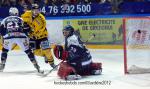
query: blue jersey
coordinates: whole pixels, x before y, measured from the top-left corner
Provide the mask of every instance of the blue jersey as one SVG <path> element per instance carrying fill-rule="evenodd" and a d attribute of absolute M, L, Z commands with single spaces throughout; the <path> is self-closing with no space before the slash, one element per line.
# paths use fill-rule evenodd
<path fill-rule="evenodd" d="M 88 65 L 92 62 L 90 53 L 86 48 L 83 43 L 78 36 L 74 35 L 71 36 L 70 35 L 67 39 L 66 37 L 65 46 L 66 51 L 70 52 L 69 53 L 68 62 L 69 60 L 70 64 L 74 65 L 75 67 L 76 65 L 82 67 Z"/>
<path fill-rule="evenodd" d="M 17 38 L 26 38 L 26 36 L 24 32 L 23 31 L 23 21 L 20 17 L 16 16 L 10 16 L 6 17 L 6 18 L 2 20 L 1 25 L 0 33 L 1 33 L 4 39 Z"/>

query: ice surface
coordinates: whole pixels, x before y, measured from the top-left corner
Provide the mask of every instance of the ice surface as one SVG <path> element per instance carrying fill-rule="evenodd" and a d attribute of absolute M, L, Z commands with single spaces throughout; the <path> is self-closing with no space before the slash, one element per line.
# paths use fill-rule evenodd
<path fill-rule="evenodd" d="M 123 60 L 123 50 L 118 50 L 110 49 L 112 50 L 101 49 L 93 50 L 92 48 L 91 52 L 93 59 L 94 62 L 102 62 L 103 64 L 103 71 L 102 75 L 94 76 L 88 76 L 80 80 L 72 81 L 67 81 L 60 79 L 57 75 L 57 71 L 54 71 L 46 77 L 42 77 L 37 74 L 32 64 L 29 60 L 27 56 L 23 52 L 19 51 L 13 51 L 9 52 L 7 63 L 4 72 L 0 72 L 0 89 L 134 89 L 149 89 L 150 85 L 150 74 L 140 74 L 124 75 Z M 51 67 L 47 64 L 45 64 L 43 58 L 41 57 L 36 57 L 41 68 L 47 71 L 51 69 Z M 57 60 L 54 62 L 58 63 L 61 61 Z M 61 85 L 60 83 L 61 81 Z"/>

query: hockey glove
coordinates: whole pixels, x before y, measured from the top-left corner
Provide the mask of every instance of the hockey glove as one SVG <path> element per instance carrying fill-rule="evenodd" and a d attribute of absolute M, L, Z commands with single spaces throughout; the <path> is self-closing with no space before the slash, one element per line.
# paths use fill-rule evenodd
<path fill-rule="evenodd" d="M 64 50 L 62 46 L 60 45 L 55 45 L 54 50 L 53 49 L 55 57 L 62 60 L 66 60 L 68 57 L 68 52 Z"/>

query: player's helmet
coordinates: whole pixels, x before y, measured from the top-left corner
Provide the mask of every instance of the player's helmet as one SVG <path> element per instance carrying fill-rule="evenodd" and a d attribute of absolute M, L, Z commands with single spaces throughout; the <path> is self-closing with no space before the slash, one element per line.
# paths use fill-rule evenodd
<path fill-rule="evenodd" d="M 9 10 L 9 15 L 15 15 L 13 16 L 19 15 L 19 12 L 17 8 L 15 7 L 11 7 Z"/>
<path fill-rule="evenodd" d="M 32 4 L 32 9 L 39 9 L 39 5 L 37 4 Z"/>
<path fill-rule="evenodd" d="M 40 12 L 39 9 L 39 5 L 37 4 L 32 4 L 32 9 L 33 17 L 37 16 Z"/>
<path fill-rule="evenodd" d="M 64 36 L 68 36 L 66 37 L 73 35 L 74 31 L 74 28 L 70 25 L 68 25 L 64 27 L 63 32 Z"/>

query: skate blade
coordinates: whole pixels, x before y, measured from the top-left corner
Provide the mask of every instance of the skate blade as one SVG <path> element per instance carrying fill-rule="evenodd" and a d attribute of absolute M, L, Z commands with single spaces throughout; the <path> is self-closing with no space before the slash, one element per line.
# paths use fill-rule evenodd
<path fill-rule="evenodd" d="M 37 75 L 42 76 L 44 75 L 44 70 L 39 71 L 41 72 L 37 72 Z"/>

